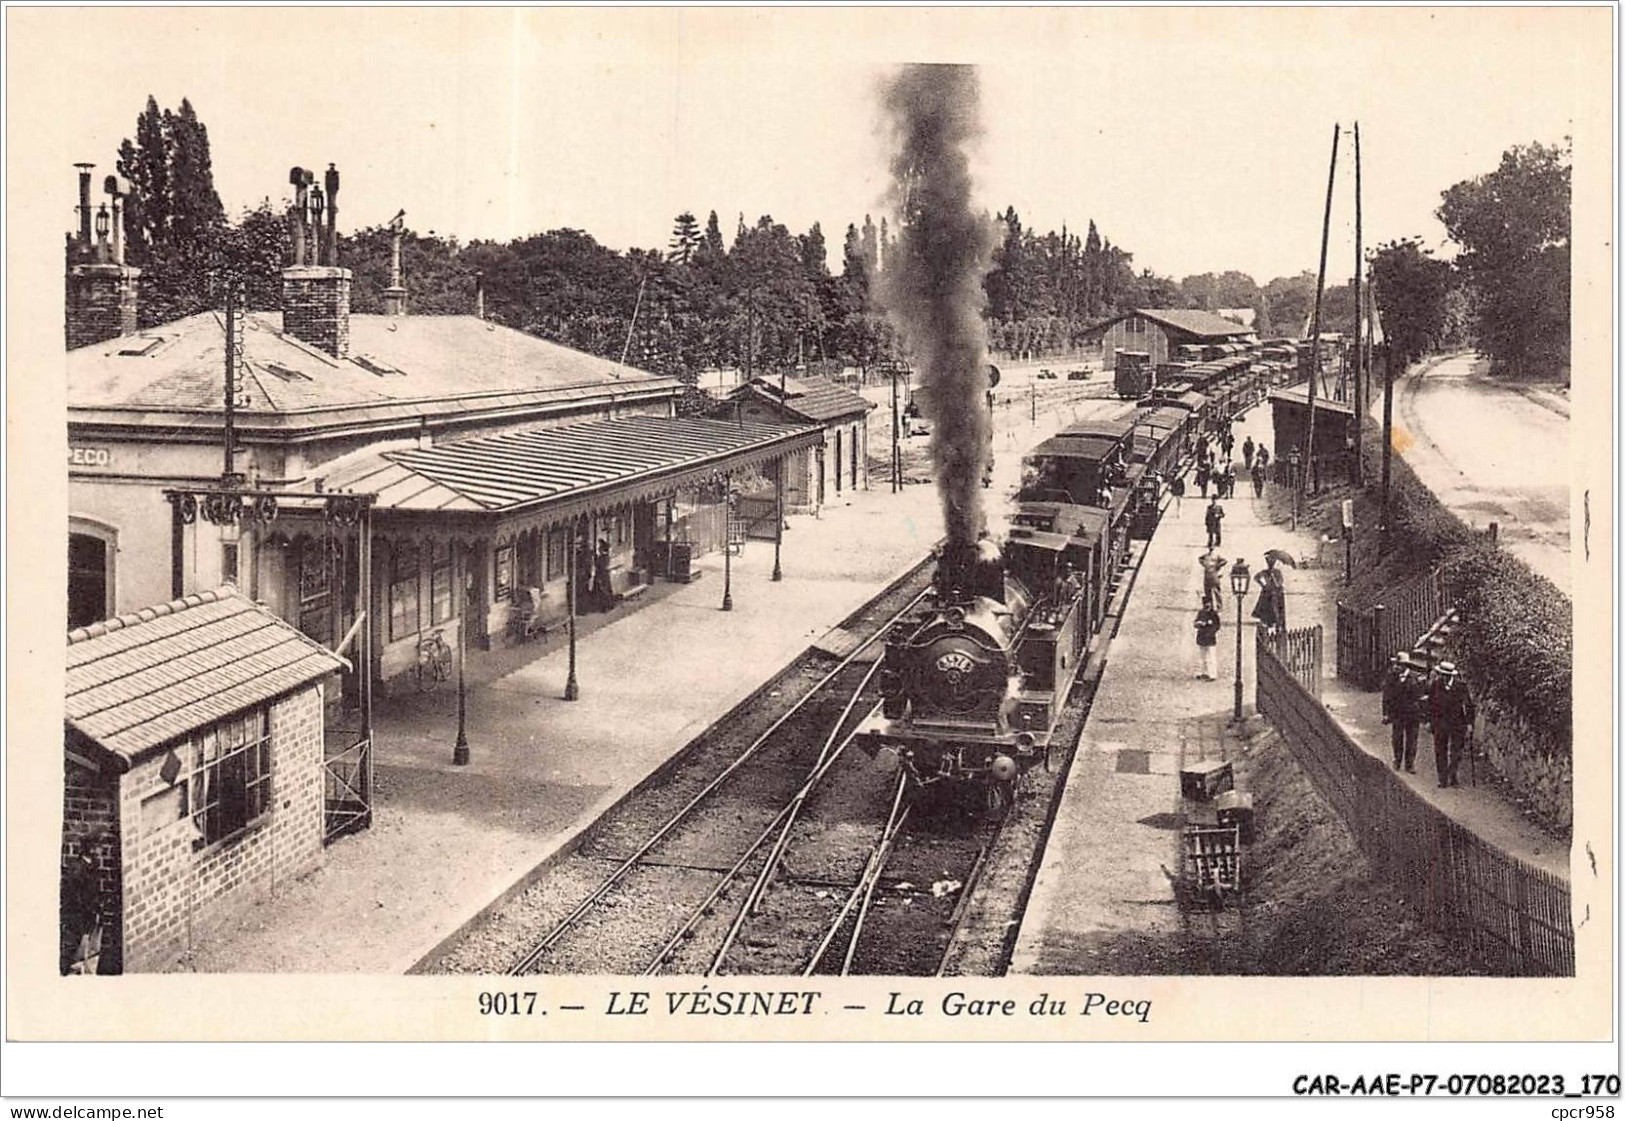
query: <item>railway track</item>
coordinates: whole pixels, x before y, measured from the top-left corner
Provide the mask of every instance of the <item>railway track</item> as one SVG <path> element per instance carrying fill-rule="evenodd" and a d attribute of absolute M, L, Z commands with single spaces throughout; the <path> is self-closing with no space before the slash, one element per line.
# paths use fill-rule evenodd
<path fill-rule="evenodd" d="M 477 919 L 427 970 L 443 972 L 572 973 L 658 971 L 691 942 L 703 918 L 767 863 L 769 874 L 783 856 L 784 844 L 775 841 L 798 817 L 826 776 L 869 771 L 845 757 L 850 734 L 878 697 L 871 687 L 880 650 L 875 641 L 926 594 L 931 572 L 924 560 L 839 627 L 821 645 L 810 650 L 681 754 L 677 760 L 604 817 L 526 890 Z"/>

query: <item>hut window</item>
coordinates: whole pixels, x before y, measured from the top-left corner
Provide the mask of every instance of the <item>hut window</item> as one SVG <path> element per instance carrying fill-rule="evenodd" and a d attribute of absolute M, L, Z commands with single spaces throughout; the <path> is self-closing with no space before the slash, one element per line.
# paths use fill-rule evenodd
<path fill-rule="evenodd" d="M 432 546 L 431 588 L 431 614 L 432 624 L 438 625 L 451 619 L 454 613 L 452 588 L 453 580 L 452 551 L 450 543 L 437 543 Z"/>
<path fill-rule="evenodd" d="M 187 786 L 192 800 L 191 815 L 198 832 L 194 847 L 203 847 L 230 838 L 250 828 L 271 811 L 271 749 L 267 708 L 261 707 L 215 724 L 194 739 L 198 764 Z"/>
<path fill-rule="evenodd" d="M 395 545 L 392 556 L 389 591 L 390 611 L 390 638 L 397 640 L 416 633 L 421 629 L 420 612 L 420 576 L 418 550 L 415 543 L 401 542 Z"/>

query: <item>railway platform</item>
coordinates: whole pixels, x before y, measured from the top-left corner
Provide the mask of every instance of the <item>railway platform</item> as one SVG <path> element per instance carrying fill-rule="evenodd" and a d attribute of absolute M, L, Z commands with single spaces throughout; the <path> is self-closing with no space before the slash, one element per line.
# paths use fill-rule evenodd
<path fill-rule="evenodd" d="M 466 711 L 471 763 L 452 764 L 457 728 L 455 683 L 428 694 L 381 701 L 376 717 L 374 825 L 327 848 L 322 867 L 232 919 L 172 968 L 205 972 L 405 972 L 491 902 L 507 894 L 697 736 L 927 553 L 942 533 L 935 486 L 912 484 L 896 495 L 879 479 L 869 491 L 848 493 L 815 516 L 793 516 L 783 538 L 783 581 L 772 582 L 773 543 L 751 540 L 731 562 L 732 611 L 720 611 L 725 576 L 720 552 L 696 560 L 704 577 L 688 585 L 658 584 L 637 609 L 586 617 L 578 633 L 578 700 L 566 703 L 567 652 L 551 643 L 471 661 Z M 1012 426 L 1011 443 L 1024 448 L 1074 416 L 1070 406 Z M 1019 453 L 998 459 L 994 494 L 1019 481 Z"/>
<path fill-rule="evenodd" d="M 1145 960 L 1146 947 L 1180 927 L 1174 884 L 1181 866 L 1179 771 L 1184 762 L 1239 756 L 1262 728 L 1255 707 L 1253 595 L 1243 605 L 1242 669 L 1245 722 L 1233 726 L 1236 606 L 1226 589 L 1216 681 L 1201 680 L 1193 624 L 1203 582 L 1197 559 L 1206 545 L 1202 501 L 1192 484 L 1182 506 L 1168 508 L 1147 550 L 1085 725 L 1010 962 L 1011 973 L 1070 974 L 1158 972 L 1156 960 Z M 1504 851 L 1565 878 L 1569 875 L 1567 847 L 1536 829 L 1487 787 L 1435 788 L 1425 737 L 1417 775 L 1405 778 L 1421 796 Z M 1315 552 L 1308 532 L 1295 538 L 1286 524 L 1274 524 L 1248 486 L 1238 485 L 1238 497 L 1224 502 L 1222 556 L 1245 558 L 1256 572 L 1266 549 L 1287 548 L 1297 555 Z M 1389 758 L 1388 729 L 1380 724 L 1380 697 L 1345 686 L 1330 674 L 1322 680 L 1322 701 L 1349 734 L 1376 758 Z M 1286 571 L 1288 624 L 1297 628 L 1320 623 L 1332 642 L 1340 567 Z M 1236 439 L 1271 440 L 1268 408 L 1256 408 L 1236 423 Z"/>

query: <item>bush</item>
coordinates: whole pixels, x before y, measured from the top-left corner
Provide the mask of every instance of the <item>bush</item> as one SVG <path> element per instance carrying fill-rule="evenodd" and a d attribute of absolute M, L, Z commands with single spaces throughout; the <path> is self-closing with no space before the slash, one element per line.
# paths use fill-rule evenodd
<path fill-rule="evenodd" d="M 1489 698 L 1522 721 L 1540 740 L 1543 753 L 1572 753 L 1572 603 L 1557 587 L 1515 557 L 1488 544 L 1438 501 L 1397 453 L 1391 457 L 1390 528 L 1384 554 L 1372 565 L 1361 555 L 1360 567 L 1379 579 L 1359 581 L 1346 599 L 1362 609 L 1381 599 L 1382 590 L 1435 567 L 1440 569 L 1460 608 L 1462 624 L 1451 640 L 1475 694 Z M 1366 490 L 1357 501 L 1374 515 L 1380 510 L 1382 438 L 1381 424 L 1366 424 L 1362 441 Z"/>
<path fill-rule="evenodd" d="M 1552 583 L 1509 554 L 1486 546 L 1457 551 L 1440 567 L 1445 581 L 1454 590 L 1463 623 L 1453 638 L 1467 679 L 1516 715 L 1544 741 L 1543 750 L 1569 752 L 1572 745 L 1572 604 Z"/>

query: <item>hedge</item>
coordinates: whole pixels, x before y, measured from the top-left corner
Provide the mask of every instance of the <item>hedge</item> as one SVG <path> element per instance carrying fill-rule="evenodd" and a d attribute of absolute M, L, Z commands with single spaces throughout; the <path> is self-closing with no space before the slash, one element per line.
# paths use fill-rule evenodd
<path fill-rule="evenodd" d="M 1389 558 L 1397 553 L 1412 573 L 1439 567 L 1461 610 L 1462 624 L 1452 638 L 1461 667 L 1476 694 L 1488 696 L 1522 720 L 1543 742 L 1542 750 L 1569 755 L 1572 751 L 1572 602 L 1551 582 L 1516 557 L 1489 544 L 1440 503 L 1396 452 L 1391 458 Z M 1382 436 L 1381 423 L 1366 423 L 1362 436 L 1367 500 L 1380 507 Z"/>

